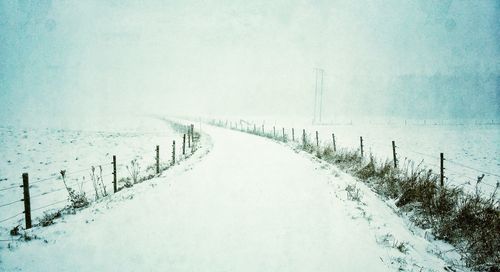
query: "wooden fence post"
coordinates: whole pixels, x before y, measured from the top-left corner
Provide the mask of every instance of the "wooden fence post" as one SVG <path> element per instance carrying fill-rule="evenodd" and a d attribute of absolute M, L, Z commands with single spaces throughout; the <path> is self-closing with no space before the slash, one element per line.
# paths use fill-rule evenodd
<path fill-rule="evenodd" d="M 364 157 L 364 153 L 363 146 L 364 148 L 363 143 L 363 139 L 361 135 L 360 137 L 360 147 L 361 157 Z"/>
<path fill-rule="evenodd" d="M 276 138 L 276 130 L 274 125 L 273 128 L 273 138 Z"/>
<path fill-rule="evenodd" d="M 318 131 L 316 131 L 316 146 L 319 147 L 319 138 Z"/>
<path fill-rule="evenodd" d="M 191 148 L 191 135 L 190 137 L 191 132 L 189 128 L 188 129 L 188 147 Z"/>
<path fill-rule="evenodd" d="M 183 138 L 182 149 L 182 154 L 185 155 L 185 151 L 186 139 L 186 134 L 183 134 Z"/>
<path fill-rule="evenodd" d="M 191 124 L 191 135 L 192 139 L 191 140 L 193 144 L 195 140 L 194 137 L 194 124 Z"/>
<path fill-rule="evenodd" d="M 30 229 L 32 227 L 31 214 L 30 201 L 29 182 L 29 178 L 28 173 L 24 173 L 22 174 L 23 184 L 23 193 L 24 209 L 25 219 L 26 229 Z"/>
<path fill-rule="evenodd" d="M 254 124 L 253 132 L 255 135 L 256 131 L 256 124 Z"/>
<path fill-rule="evenodd" d="M 160 164 L 159 145 L 157 145 L 156 148 L 156 173 L 159 174 L 160 172 Z"/>
<path fill-rule="evenodd" d="M 444 153 L 440 153 L 440 185 L 441 187 L 444 186 L 444 168 L 445 170 L 444 165 Z"/>
<path fill-rule="evenodd" d="M 116 155 L 113 155 L 113 163 L 112 161 L 113 167 L 113 185 L 114 193 L 118 192 L 117 191 L 117 170 Z"/>
<path fill-rule="evenodd" d="M 294 137 L 295 139 L 294 134 L 294 128 L 292 128 L 292 141 L 295 141 Z"/>
<path fill-rule="evenodd" d="M 175 163 L 176 156 L 175 155 L 175 141 L 174 139 L 172 146 L 172 165 L 176 164 Z"/>
<path fill-rule="evenodd" d="M 262 134 L 265 135 L 265 131 L 264 124 L 262 124 Z"/>
<path fill-rule="evenodd" d="M 306 145 L 306 136 L 305 129 L 303 129 L 303 137 L 302 135 L 303 146 L 305 149 Z"/>
<path fill-rule="evenodd" d="M 336 142 L 334 133 L 332 133 L 333 145 L 333 151 L 336 152 Z"/>
<path fill-rule="evenodd" d="M 395 141 L 392 141 L 393 156 L 394 168 L 397 168 L 397 161 L 396 148 Z"/>
<path fill-rule="evenodd" d="M 285 139 L 285 128 L 282 128 L 282 136 L 284 142 Z"/>

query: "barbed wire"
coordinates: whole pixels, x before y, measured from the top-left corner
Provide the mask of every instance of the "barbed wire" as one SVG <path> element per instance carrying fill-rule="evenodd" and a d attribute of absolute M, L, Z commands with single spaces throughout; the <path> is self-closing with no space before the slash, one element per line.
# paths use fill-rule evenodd
<path fill-rule="evenodd" d="M 30 188 L 31 186 L 31 185 L 36 184 L 47 181 L 52 180 L 60 180 L 61 178 L 61 176 L 60 171 L 59 173 L 55 173 L 53 174 L 49 177 L 41 179 L 35 180 L 37 181 L 30 182 Z M 66 177 L 73 176 L 76 174 L 81 173 L 87 171 L 92 171 L 92 167 L 87 167 L 89 168 L 80 169 L 75 171 L 69 172 L 65 172 L 65 175 Z M 104 164 L 99 164 L 93 165 L 97 167 L 101 166 L 105 167 L 108 163 Z M 109 163 L 110 167 L 112 164 L 113 163 Z M 0 189 L 1 192 L 3 190 L 1 189 Z"/>
<path fill-rule="evenodd" d="M 71 172 L 65 172 L 65 177 L 66 177 L 76 174 L 88 171 L 91 171 L 92 167 L 86 167 L 88 168 L 73 171 Z"/>
<path fill-rule="evenodd" d="M 93 164 L 89 167 L 80 169 L 75 171 L 65 172 L 65 176 L 68 176 L 80 173 L 87 171 L 91 171 L 92 170 L 92 166 L 97 167 L 101 166 L 103 168 L 109 165 L 110 167 L 112 164 L 112 162 L 100 162 L 102 163 Z M 32 182 L 30 182 L 30 185 L 39 183 L 51 180 L 61 179 L 61 175 L 60 172 L 56 172 L 58 173 L 53 173 L 48 177 L 40 179 L 38 179 Z M 2 190 L 4 189 L 0 189 L 0 191 Z"/>
<path fill-rule="evenodd" d="M 0 205 L 0 208 L 12 205 L 19 202 L 23 201 L 22 199 L 20 200 L 18 200 L 3 204 Z"/>
<path fill-rule="evenodd" d="M 31 212 L 37 211 L 51 206 L 59 204 L 63 202 L 67 202 L 68 200 L 69 199 L 65 199 L 60 201 L 59 201 L 51 203 L 52 204 L 48 204 L 37 208 L 31 209 Z"/>
<path fill-rule="evenodd" d="M 480 182 L 479 185 L 482 186 L 484 185 L 488 187 L 495 188 L 498 186 L 496 185 L 492 185 L 488 183 L 482 182 Z"/>
<path fill-rule="evenodd" d="M 464 173 L 454 169 L 455 168 L 446 168 L 445 173 L 451 173 L 459 177 L 466 177 L 473 180 L 477 181 L 478 178 L 482 176 L 480 175 L 473 177 L 469 176 Z M 494 176 L 477 171 L 477 173 L 484 174 L 485 174 L 485 177 L 497 177 L 495 176 Z M 488 186 L 489 186 L 496 187 L 494 186 L 486 183 L 482 183 Z"/>
<path fill-rule="evenodd" d="M 0 239 L 0 242 L 13 242 L 21 240 L 23 238 L 21 235 L 19 238 L 13 239 L 13 238 L 8 240 L 6 239 Z"/>
<path fill-rule="evenodd" d="M 457 188 L 460 187 L 464 188 L 466 187 L 471 190 L 472 190 L 476 187 L 471 183 L 475 183 L 474 182 L 473 180 L 467 180 L 466 182 L 456 183 L 452 183 L 448 182 L 451 180 L 447 179 L 447 184 L 448 186 L 457 187 Z"/>
<path fill-rule="evenodd" d="M 47 181 L 52 180 L 60 179 L 60 177 L 58 173 L 53 173 L 51 177 L 49 177 L 41 179 L 37 179 L 36 181 L 30 182 L 30 188 L 31 186 L 31 185 L 36 184 Z"/>
<path fill-rule="evenodd" d="M 434 155 L 431 155 L 424 153 L 412 150 L 407 148 L 403 148 L 399 146 L 395 147 L 398 149 L 399 149 L 413 153 L 424 156 L 426 156 L 426 157 L 438 160 L 440 160 L 440 158 Z"/>
<path fill-rule="evenodd" d="M 114 162 L 108 161 L 102 162 L 89 167 L 76 170 L 75 171 L 65 172 L 64 176 L 69 178 L 69 180 L 73 179 L 76 175 L 87 171 L 91 172 L 93 167 L 103 168 L 112 166 Z M 49 176 L 45 178 L 38 179 L 30 183 L 30 188 L 37 184 L 49 181 L 61 180 L 63 176 L 59 173 L 53 173 Z M 70 200 L 66 197 L 64 200 L 60 200 L 55 202 L 31 209 L 31 213 L 37 211 L 62 203 L 68 202 Z M 48 192 L 39 193 L 31 196 L 30 195 L 30 199 L 35 199 L 55 193 L 67 189 L 65 186 Z M 100 178 L 99 182 L 105 183 L 103 179 L 114 175 L 114 173 L 108 173 L 104 174 L 97 168 L 96 176 Z M 69 187 L 77 185 L 83 186 L 82 185 L 93 181 L 90 177 L 89 179 L 72 183 L 67 186 Z M 0 224 L 26 213 L 23 211 L 16 214 L 0 220 Z M 23 199 L 14 201 L 8 203 L 0 204 L 0 208 L 16 204 L 23 201 Z M 84 194 L 89 196 L 96 195 L 95 188 L 91 189 L 81 192 Z M 5 191 L 23 187 L 21 184 L 16 186 L 11 186 L 0 189 L 0 191 Z M 135 158 L 142 158 L 141 160 L 144 160 L 142 157 L 149 153 L 144 152 L 143 154 L 136 155 Z M 126 164 L 122 163 L 116 166 L 121 167 L 127 166 Z M 1 241 L 13 241 L 11 240 L 0 240 Z M 153 161 L 155 158 L 153 155 Z"/>
<path fill-rule="evenodd" d="M 476 171 L 480 173 L 489 175 L 491 176 L 500 177 L 500 174 L 492 173 L 488 171 L 469 166 L 463 163 L 458 162 L 447 158 L 444 158 L 445 161 L 462 167 L 471 170 Z M 413 153 L 431 158 L 434 159 L 439 160 L 441 159 L 436 156 L 417 151 L 404 147 L 396 146 L 397 149 L 399 149 Z"/>
<path fill-rule="evenodd" d="M 21 212 L 17 214 L 4 219 L 0 220 L 0 223 L 2 223 L 9 220 L 14 218 L 25 213 L 23 212 L 25 211 Z"/>
<path fill-rule="evenodd" d="M 367 136 L 366 140 L 364 136 L 363 139 L 365 144 L 365 140 L 368 143 L 370 143 L 379 147 L 380 148 L 392 148 L 392 143 L 390 142 L 385 143 L 385 144 L 374 138 L 368 137 Z"/>
<path fill-rule="evenodd" d="M 500 177 L 500 174 L 497 174 L 491 173 L 488 171 L 486 171 L 472 167 L 466 165 L 455 161 L 454 160 L 446 159 L 445 157 L 445 161 L 449 162 L 453 164 L 455 164 L 468 169 L 476 171 L 480 173 L 489 175 L 491 176 Z"/>
<path fill-rule="evenodd" d="M 110 173 L 102 176 L 104 179 L 104 177 L 108 177 L 112 175 L 114 175 L 114 173 Z"/>
<path fill-rule="evenodd" d="M 447 177 L 460 178 L 464 178 L 476 181 L 478 177 L 472 177 L 468 175 L 463 174 L 465 173 L 460 173 L 455 171 L 451 171 L 448 169 L 445 170 L 445 175 L 449 176 Z"/>
<path fill-rule="evenodd" d="M 36 199 L 43 196 L 49 195 L 56 192 L 64 190 L 67 190 L 65 189 L 67 188 L 64 187 L 48 192 L 41 193 L 33 196 L 30 196 L 30 199 Z"/>
<path fill-rule="evenodd" d="M 500 183 L 497 179 L 497 184 L 493 185 L 485 182 L 477 182 L 480 176 L 472 177 L 461 172 L 453 170 L 443 167 L 444 173 L 444 178 L 448 181 L 453 181 L 461 179 L 467 179 L 467 182 L 460 184 L 461 187 L 467 187 L 472 190 L 484 185 L 493 188 L 497 188 Z M 383 149 L 389 149 L 390 146 L 382 143 L 377 139 L 369 136 L 363 138 L 363 146 L 367 148 L 371 152 L 378 148 Z M 488 177 L 500 177 L 500 174 L 492 173 L 451 160 L 444 158 L 445 161 L 452 163 L 467 169 L 472 170 L 485 175 Z M 395 146 L 397 149 L 416 154 L 439 161 L 441 158 L 426 153 L 413 150 L 405 147 Z M 441 169 L 441 166 L 422 160 L 421 163 L 425 167 L 437 169 Z M 314 129 L 308 130 L 307 137 L 309 139 L 314 138 L 315 131 Z M 320 138 L 321 145 L 331 141 L 331 139 L 325 140 L 326 139 L 323 134 Z M 338 133 L 336 139 L 337 146 L 338 146 L 339 140 Z M 349 148 L 355 148 L 356 144 L 352 145 L 352 142 Z M 265 136 L 272 134 L 273 130 L 268 134 L 266 130 Z M 404 156 L 405 160 L 410 159 L 409 156 Z M 298 139 L 301 137 L 297 133 Z M 256 133 L 258 134 L 262 136 L 262 133 Z M 299 133 L 302 130 L 298 129 Z"/>
<path fill-rule="evenodd" d="M 0 239 L 0 242 L 14 242 L 22 240 L 24 238 L 21 236 L 17 237 L 19 238 L 13 239 L 15 238 L 7 239 Z"/>
<path fill-rule="evenodd" d="M 64 190 L 67 190 L 66 187 L 61 187 L 61 188 L 47 192 L 40 193 L 29 197 L 31 198 L 29 199 L 35 199 L 43 196 L 50 195 L 50 194 Z M 83 181 L 78 181 L 71 183 L 67 185 L 68 187 L 72 187 L 76 185 L 81 185 L 86 184 L 92 181 L 91 179 L 87 179 Z M 114 173 L 110 173 L 102 176 L 102 178 L 111 176 Z"/>
<path fill-rule="evenodd" d="M 0 193 L 2 191 L 4 191 L 10 190 L 16 188 L 20 188 L 23 186 L 17 185 L 15 186 L 13 186 L 5 188 L 0 189 Z"/>
<path fill-rule="evenodd" d="M 103 167 L 110 166 L 114 163 L 111 160 L 113 159 L 110 159 L 110 161 L 101 162 L 99 163 L 93 164 L 93 166 L 101 166 Z"/>
<path fill-rule="evenodd" d="M 435 164 L 429 163 L 425 161 L 423 163 L 424 166 L 435 168 L 438 169 L 441 167 Z"/>

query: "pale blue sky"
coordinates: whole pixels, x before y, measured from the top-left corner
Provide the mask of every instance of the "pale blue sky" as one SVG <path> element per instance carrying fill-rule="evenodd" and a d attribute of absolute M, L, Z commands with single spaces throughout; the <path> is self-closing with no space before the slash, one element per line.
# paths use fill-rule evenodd
<path fill-rule="evenodd" d="M 256 114 L 311 115 L 314 86 L 313 67 L 325 68 L 325 115 L 391 115 L 430 118 L 465 117 L 490 118 L 499 116 L 499 36 L 499 1 L 493 1 L 216 1 L 52 1 L 0 0 L 0 121 L 32 120 L 79 116 L 85 118 L 119 112 L 161 112 L 177 114 L 226 114 L 241 115 Z"/>

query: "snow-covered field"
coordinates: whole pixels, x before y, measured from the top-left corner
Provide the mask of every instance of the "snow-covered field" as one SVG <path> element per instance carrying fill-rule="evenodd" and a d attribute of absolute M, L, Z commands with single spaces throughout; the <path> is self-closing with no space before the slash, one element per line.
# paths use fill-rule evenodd
<path fill-rule="evenodd" d="M 39 237 L 29 242 L 14 241 L 6 245 L 0 244 L 0 265 L 6 270 L 32 271 L 35 266 L 38 271 L 160 271 L 443 271 L 448 264 L 437 256 L 444 250 L 450 250 L 449 246 L 439 245 L 418 229 L 409 230 L 405 221 L 396 214 L 368 188 L 334 166 L 316 160 L 310 155 L 302 152 L 298 154 L 288 147 L 264 138 L 219 128 L 206 127 L 204 131 L 209 135 L 213 147 L 195 156 L 195 160 L 188 160 L 155 178 L 95 203 L 88 208 L 57 220 L 55 225 L 44 228 L 38 227 L 28 231 L 28 235 Z M 349 185 L 359 189 L 357 199 L 351 199 L 346 189 Z"/>
<path fill-rule="evenodd" d="M 461 187 L 470 192 L 475 192 L 477 177 L 485 174 L 484 178 L 478 187 L 483 194 L 490 195 L 495 190 L 497 182 L 500 182 L 500 124 L 481 124 L 467 123 L 439 124 L 432 121 L 407 124 L 403 121 L 397 122 L 372 123 L 368 122 L 346 122 L 336 125 L 311 125 L 310 122 L 268 119 L 243 119 L 256 125 L 257 129 L 262 129 L 262 123 L 267 133 L 272 133 L 274 125 L 277 135 L 282 135 L 283 126 L 287 135 L 291 138 L 291 128 L 295 128 L 295 136 L 296 140 L 301 138 L 303 128 L 311 140 L 315 140 L 315 131 L 318 131 L 321 144 L 333 144 L 332 133 L 334 133 L 337 148 L 360 149 L 360 136 L 363 137 L 364 152 L 367 156 L 371 153 L 378 159 L 392 161 L 392 140 L 397 144 L 396 153 L 400 164 L 409 159 L 418 165 L 431 169 L 436 173 L 440 173 L 440 152 L 444 153 L 444 162 L 446 182 Z M 246 129 L 247 124 L 236 118 L 226 118 L 233 124 Z M 249 125 L 249 129 L 253 129 L 253 125 Z"/>
<path fill-rule="evenodd" d="M 146 169 L 155 163 L 156 145 L 160 145 L 160 160 L 162 164 L 167 164 L 171 160 L 172 141 L 176 140 L 177 144 L 176 148 L 179 152 L 182 136 L 175 132 L 169 124 L 161 120 L 150 117 L 129 116 L 122 119 L 116 119 L 112 122 L 105 122 L 112 125 L 101 126 L 94 124 L 82 130 L 27 127 L 0 126 L 0 152 L 2 156 L 0 162 L 0 221 L 11 218 L 0 223 L 0 227 L 11 228 L 18 224 L 24 225 L 23 221 L 24 215 L 20 214 L 24 209 L 22 188 L 18 187 L 22 184 L 21 174 L 25 172 L 29 174 L 32 216 L 33 219 L 43 215 L 44 211 L 63 207 L 67 204 L 68 194 L 62 181 L 60 171 L 66 169 L 66 182 L 74 189 L 85 191 L 90 200 L 95 194 L 90 176 L 92 166 L 96 167 L 95 174 L 101 175 L 101 166 L 104 184 L 107 192 L 112 192 L 112 156 L 117 155 L 117 165 L 118 179 L 131 176 L 126 168 L 132 160 L 137 160 L 142 174 L 148 172 L 153 173 L 154 169 Z"/>

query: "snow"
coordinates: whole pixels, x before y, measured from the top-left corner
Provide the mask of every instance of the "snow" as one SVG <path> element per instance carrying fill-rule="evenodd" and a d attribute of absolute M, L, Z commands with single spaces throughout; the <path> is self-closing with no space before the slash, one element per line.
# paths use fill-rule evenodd
<path fill-rule="evenodd" d="M 155 178 L 96 202 L 89 208 L 79 211 L 74 215 L 66 215 L 52 226 L 44 228 L 37 227 L 27 232 L 40 238 L 27 242 L 11 242 L 8 249 L 5 243 L 0 244 L 0 266 L 6 271 L 16 270 L 61 271 L 392 271 L 402 269 L 408 271 L 442 271 L 447 264 L 431 252 L 437 247 L 417 232 L 409 229 L 405 220 L 397 216 L 390 207 L 367 188 L 333 166 L 317 161 L 308 154 L 296 152 L 287 146 L 264 138 L 219 128 L 203 127 L 203 144 L 194 157 L 184 161 Z M 355 184 L 362 191 L 361 202 L 347 200 L 345 186 Z M 404 253 L 394 248 L 397 241 L 408 244 L 408 251 Z"/>
<path fill-rule="evenodd" d="M 161 120 L 148 117 L 127 116 L 115 120 L 104 126 L 96 124 L 84 125 L 85 129 L 78 130 L 69 128 L 64 129 L 28 127 L 24 128 L 9 126 L 0 126 L 0 152 L 2 156 L 0 163 L 0 205 L 22 199 L 22 190 L 19 186 L 22 182 L 21 175 L 25 172 L 29 173 L 32 214 L 33 219 L 41 216 L 46 209 L 37 209 L 56 202 L 62 202 L 49 208 L 63 207 L 68 196 L 60 175 L 60 170 L 66 170 L 67 183 L 76 190 L 83 181 L 82 189 L 89 197 L 93 198 L 95 193 L 90 180 L 91 167 L 96 166 L 96 173 L 100 172 L 99 165 L 102 166 L 104 182 L 107 192 L 112 192 L 112 156 L 117 155 L 118 171 L 118 178 L 129 176 L 126 166 L 135 158 L 138 162 L 144 175 L 149 171 L 145 168 L 155 163 L 155 147 L 160 144 L 160 162 L 165 163 L 171 159 L 172 140 L 181 140 L 181 136 L 171 129 L 170 125 Z M 0 220 L 23 211 L 24 207 L 22 201 L 5 207 L 0 207 Z M 11 228 L 17 224 L 24 225 L 22 214 L 7 221 L 0 223 L 0 227 Z M 8 190 L 1 189 L 16 187 Z"/>
<path fill-rule="evenodd" d="M 397 147 L 396 152 L 400 163 L 409 160 L 413 161 L 416 165 L 420 164 L 436 173 L 440 172 L 440 152 L 444 153 L 445 162 L 444 162 L 446 182 L 452 185 L 461 187 L 470 192 L 474 192 L 478 176 L 486 174 L 479 186 L 481 192 L 489 196 L 495 189 L 497 182 L 500 182 L 500 125 L 496 123 L 486 123 L 478 124 L 465 121 L 456 122 L 420 121 L 407 121 L 403 120 L 389 121 L 349 121 L 341 123 L 318 125 L 310 125 L 311 122 L 294 120 L 266 118 L 249 118 L 244 120 L 257 124 L 258 130 L 264 123 L 266 132 L 272 133 L 274 125 L 276 127 L 277 135 L 281 135 L 283 126 L 291 138 L 291 128 L 295 128 L 296 139 L 300 139 L 304 128 L 311 140 L 315 140 L 315 131 L 318 131 L 321 144 L 332 144 L 332 133 L 335 134 L 337 148 L 360 149 L 360 136 L 363 137 L 364 150 L 367 155 L 371 153 L 378 159 L 392 161 L 392 145 L 391 141 L 395 141 Z M 246 124 L 240 122 L 240 118 L 224 118 L 230 122 L 246 129 Z M 248 127 L 253 130 L 253 124 Z"/>

